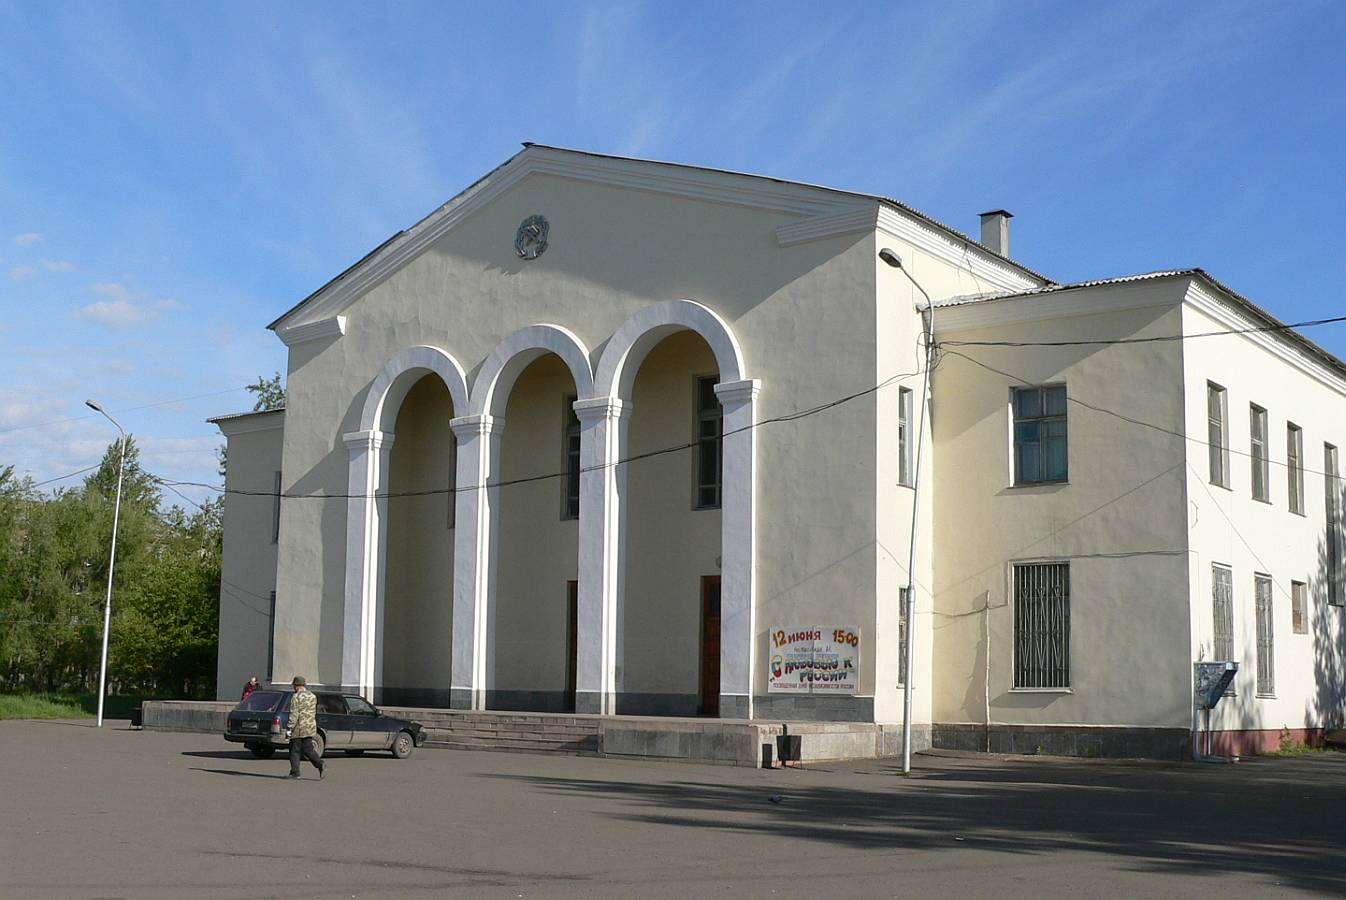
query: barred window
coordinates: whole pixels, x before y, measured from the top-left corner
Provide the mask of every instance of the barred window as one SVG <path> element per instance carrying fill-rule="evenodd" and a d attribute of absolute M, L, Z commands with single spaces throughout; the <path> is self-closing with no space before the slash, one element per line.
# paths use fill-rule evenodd
<path fill-rule="evenodd" d="M 1067 688 L 1070 684 L 1070 608 L 1068 563 L 1039 563 L 1013 566 L 1014 594 L 1014 687 L 1019 688 Z"/>
<path fill-rule="evenodd" d="M 1250 451 L 1253 500 L 1269 501 L 1269 466 L 1267 448 L 1267 414 L 1265 409 L 1253 404 L 1250 408 Z"/>
<path fill-rule="evenodd" d="M 1224 388 L 1208 381 L 1208 425 L 1209 481 L 1213 484 L 1229 488 L 1229 458 L 1226 423 L 1227 417 L 1226 392 Z"/>
<path fill-rule="evenodd" d="M 899 484 L 905 486 L 913 486 L 912 437 L 912 390 L 899 387 L 898 397 Z"/>
<path fill-rule="evenodd" d="M 581 437 L 580 423 L 573 407 L 577 398 L 573 395 L 565 397 L 564 428 L 565 477 L 563 481 L 562 519 L 575 519 L 579 518 L 581 459 L 580 451 Z"/>
<path fill-rule="evenodd" d="M 696 400 L 697 424 L 697 472 L 695 509 L 719 508 L 721 504 L 722 456 L 722 409 L 714 389 L 719 376 L 697 378 Z"/>
<path fill-rule="evenodd" d="M 1307 584 L 1303 582 L 1291 581 L 1292 614 L 1292 629 L 1295 634 L 1307 634 Z"/>
<path fill-rule="evenodd" d="M 1014 432 L 1014 484 L 1028 484 L 1066 481 L 1068 476 L 1066 389 L 1063 385 L 1046 387 L 1016 388 L 1013 392 Z"/>
<path fill-rule="evenodd" d="M 901 686 L 905 684 L 905 665 L 909 635 L 907 616 L 907 603 L 909 588 L 899 588 L 899 655 L 897 684 Z"/>
<path fill-rule="evenodd" d="M 1304 498 L 1304 479 L 1302 431 L 1300 427 L 1292 423 L 1287 423 L 1287 461 L 1288 483 L 1288 507 L 1291 512 L 1302 515 L 1305 511 Z"/>
<path fill-rule="evenodd" d="M 1275 692 L 1274 669 L 1274 633 L 1272 617 L 1273 610 L 1272 599 L 1272 580 L 1270 576 L 1259 574 L 1255 576 L 1256 629 L 1257 649 L 1257 678 L 1256 691 L 1259 696 L 1273 696 Z"/>
<path fill-rule="evenodd" d="M 1213 654 L 1217 661 L 1234 661 L 1233 593 L 1232 572 L 1228 567 L 1214 563 L 1212 567 L 1212 586 L 1214 637 Z"/>

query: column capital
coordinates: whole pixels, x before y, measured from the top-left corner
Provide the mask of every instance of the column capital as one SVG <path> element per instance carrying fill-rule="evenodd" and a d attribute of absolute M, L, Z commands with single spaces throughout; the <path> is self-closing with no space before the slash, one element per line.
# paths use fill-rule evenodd
<path fill-rule="evenodd" d="M 761 389 L 761 381 L 757 379 L 747 379 L 742 381 L 721 383 L 714 385 L 714 392 L 719 398 L 722 404 L 736 404 L 755 400 Z"/>
<path fill-rule="evenodd" d="M 504 429 L 505 421 L 503 417 L 496 417 L 486 414 L 479 414 L 452 418 L 449 422 L 450 428 L 458 439 L 463 440 L 475 437 L 501 433 Z"/>
<path fill-rule="evenodd" d="M 374 450 L 392 446 L 395 438 L 394 433 L 375 430 L 347 433 L 343 435 L 343 441 L 346 447 L 351 450 Z"/>
<path fill-rule="evenodd" d="M 610 397 L 596 397 L 576 400 L 573 404 L 573 408 L 578 419 L 583 422 L 597 421 L 604 418 L 611 418 L 615 419 L 630 414 L 633 408 L 632 404 L 628 401 Z"/>

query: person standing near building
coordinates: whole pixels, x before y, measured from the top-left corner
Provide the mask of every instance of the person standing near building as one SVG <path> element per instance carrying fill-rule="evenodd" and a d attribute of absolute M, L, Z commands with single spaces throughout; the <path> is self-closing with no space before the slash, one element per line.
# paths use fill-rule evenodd
<path fill-rule="evenodd" d="M 241 696 L 241 700 L 246 700 L 252 693 L 258 689 L 259 683 L 257 676 L 253 675 L 244 687 Z"/>
<path fill-rule="evenodd" d="M 318 772 L 320 780 L 325 774 L 324 764 L 317 751 L 314 739 L 317 735 L 316 714 L 317 705 L 316 696 L 307 690 L 306 679 L 302 676 L 295 676 L 292 683 L 294 694 L 290 703 L 289 718 L 290 733 L 289 748 L 290 772 L 287 778 L 294 779 L 300 778 L 300 762 L 301 754 L 312 763 Z"/>

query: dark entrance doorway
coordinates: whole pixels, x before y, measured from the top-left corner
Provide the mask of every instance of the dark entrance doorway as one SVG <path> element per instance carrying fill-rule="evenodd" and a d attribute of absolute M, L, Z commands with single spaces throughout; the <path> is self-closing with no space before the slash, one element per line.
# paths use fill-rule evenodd
<path fill-rule="evenodd" d="M 566 707 L 568 711 L 574 713 L 576 706 L 578 637 L 578 582 L 570 579 L 567 583 L 567 644 Z"/>
<path fill-rule="evenodd" d="M 721 590 L 721 576 L 703 576 L 701 580 L 702 632 L 701 659 L 701 698 L 699 712 L 702 716 L 715 717 L 719 716 L 720 672 Z"/>

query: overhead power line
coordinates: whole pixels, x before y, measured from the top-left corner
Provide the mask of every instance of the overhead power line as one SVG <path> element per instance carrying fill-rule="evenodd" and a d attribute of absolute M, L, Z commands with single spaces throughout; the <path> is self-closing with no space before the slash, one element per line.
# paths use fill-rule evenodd
<path fill-rule="evenodd" d="M 1279 324 L 1193 333 L 1129 338 L 1036 341 L 1029 340 L 982 341 L 940 340 L 939 345 L 950 347 L 1042 347 L 1097 346 L 1175 342 L 1202 338 L 1259 333 L 1270 333 L 1292 331 L 1296 329 L 1346 322 L 1346 315 L 1341 315 L 1286 324 Z"/>

